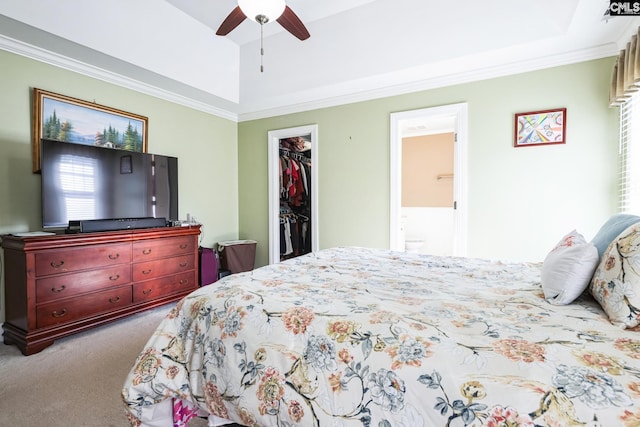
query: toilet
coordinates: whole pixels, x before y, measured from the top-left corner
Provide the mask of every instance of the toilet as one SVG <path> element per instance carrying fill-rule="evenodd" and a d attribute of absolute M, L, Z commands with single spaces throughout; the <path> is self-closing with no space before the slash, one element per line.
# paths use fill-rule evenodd
<path fill-rule="evenodd" d="M 418 253 L 424 244 L 424 240 L 407 239 L 405 242 L 405 252 L 412 253 Z"/>

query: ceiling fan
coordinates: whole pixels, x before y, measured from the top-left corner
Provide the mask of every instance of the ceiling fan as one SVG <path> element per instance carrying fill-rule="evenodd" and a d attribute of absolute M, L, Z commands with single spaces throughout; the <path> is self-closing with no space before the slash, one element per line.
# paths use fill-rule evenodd
<path fill-rule="evenodd" d="M 293 10 L 286 5 L 285 0 L 238 0 L 238 6 L 227 16 L 218 29 L 216 34 L 222 36 L 227 35 L 248 17 L 261 25 L 275 20 L 285 29 L 300 40 L 306 40 L 311 36 L 305 26 Z"/>

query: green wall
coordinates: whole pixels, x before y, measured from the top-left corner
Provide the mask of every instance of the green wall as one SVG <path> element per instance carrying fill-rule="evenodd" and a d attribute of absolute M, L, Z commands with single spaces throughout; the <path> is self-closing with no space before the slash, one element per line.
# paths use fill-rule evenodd
<path fill-rule="evenodd" d="M 4 51 L 0 52 L 0 234 L 41 229 L 40 175 L 31 173 L 31 89 L 35 87 L 146 116 L 149 120 L 148 152 L 175 156 L 179 157 L 179 215 L 184 219 L 189 212 L 202 224 L 201 245 L 211 247 L 218 241 L 238 238 L 237 123 L 143 94 Z M 4 321 L 4 275 L 0 287 L 0 322 Z"/>
<path fill-rule="evenodd" d="M 0 234 L 40 229 L 40 176 L 31 173 L 31 88 L 35 87 L 95 102 L 149 117 L 149 151 L 176 156 L 180 159 L 180 217 L 192 214 L 203 224 L 202 246 L 211 246 L 221 240 L 246 238 L 258 240 L 257 265 L 268 263 L 268 194 L 267 131 L 318 123 L 319 223 L 321 248 L 349 245 L 388 248 L 389 224 L 389 113 L 466 102 L 469 108 L 468 147 L 468 254 L 472 256 L 540 261 L 563 234 L 575 228 L 590 239 L 605 219 L 615 211 L 616 196 L 618 111 L 607 106 L 609 77 L 614 58 L 609 58 L 522 74 L 260 120 L 237 123 L 0 50 Z M 560 107 L 567 107 L 567 145 L 518 148 L 512 148 L 514 113 Z M 4 321 L 4 304 L 2 300 L 0 321 Z M 4 278 L 0 284 L 3 296 Z"/>
<path fill-rule="evenodd" d="M 468 103 L 468 256 L 540 261 L 563 235 L 575 228 L 589 240 L 608 216 L 615 212 L 618 109 L 608 107 L 608 90 L 613 58 L 599 60 L 335 107 L 240 123 L 238 128 L 240 237 L 258 240 L 257 264 L 268 264 L 268 192 L 267 131 L 311 124 L 318 124 L 319 248 L 347 245 L 387 248 L 389 244 L 389 139 L 390 113 L 464 102 Z M 553 146 L 513 148 L 514 113 L 567 107 L 567 144 Z"/>

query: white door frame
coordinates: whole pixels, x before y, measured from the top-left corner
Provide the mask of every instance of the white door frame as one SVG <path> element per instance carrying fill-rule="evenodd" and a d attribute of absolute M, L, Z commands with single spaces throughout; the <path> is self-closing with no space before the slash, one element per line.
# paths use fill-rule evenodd
<path fill-rule="evenodd" d="M 460 103 L 442 106 L 395 113 L 391 113 L 390 120 L 390 249 L 403 251 L 401 230 L 402 224 L 401 214 L 402 174 L 402 133 L 403 125 L 410 121 L 414 121 L 419 118 L 424 119 L 440 119 L 444 117 L 454 117 L 456 140 L 454 147 L 454 217 L 453 256 L 466 256 L 467 252 L 467 151 L 468 103 Z"/>
<path fill-rule="evenodd" d="M 318 135 L 318 125 L 308 125 L 291 128 L 276 130 L 268 132 L 268 155 L 269 221 L 269 264 L 280 263 L 280 188 L 279 165 L 279 144 L 281 139 L 305 135 L 311 135 L 311 214 L 311 249 L 313 253 L 319 249 L 318 214 Z"/>

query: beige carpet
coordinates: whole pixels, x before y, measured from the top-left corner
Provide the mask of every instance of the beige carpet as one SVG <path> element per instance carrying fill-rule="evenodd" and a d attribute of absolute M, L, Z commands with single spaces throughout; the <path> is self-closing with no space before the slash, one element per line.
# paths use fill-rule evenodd
<path fill-rule="evenodd" d="M 16 347 L 0 343 L 0 426 L 25 427 L 43 426 L 50 427 L 91 426 L 102 427 L 129 427 L 120 397 L 120 392 L 125 379 L 137 356 L 150 336 L 171 306 L 169 305 L 136 315 L 114 323 L 56 341 L 53 345 L 39 353 L 24 357 Z M 190 425 L 207 425 L 203 420 L 194 420 Z"/>

